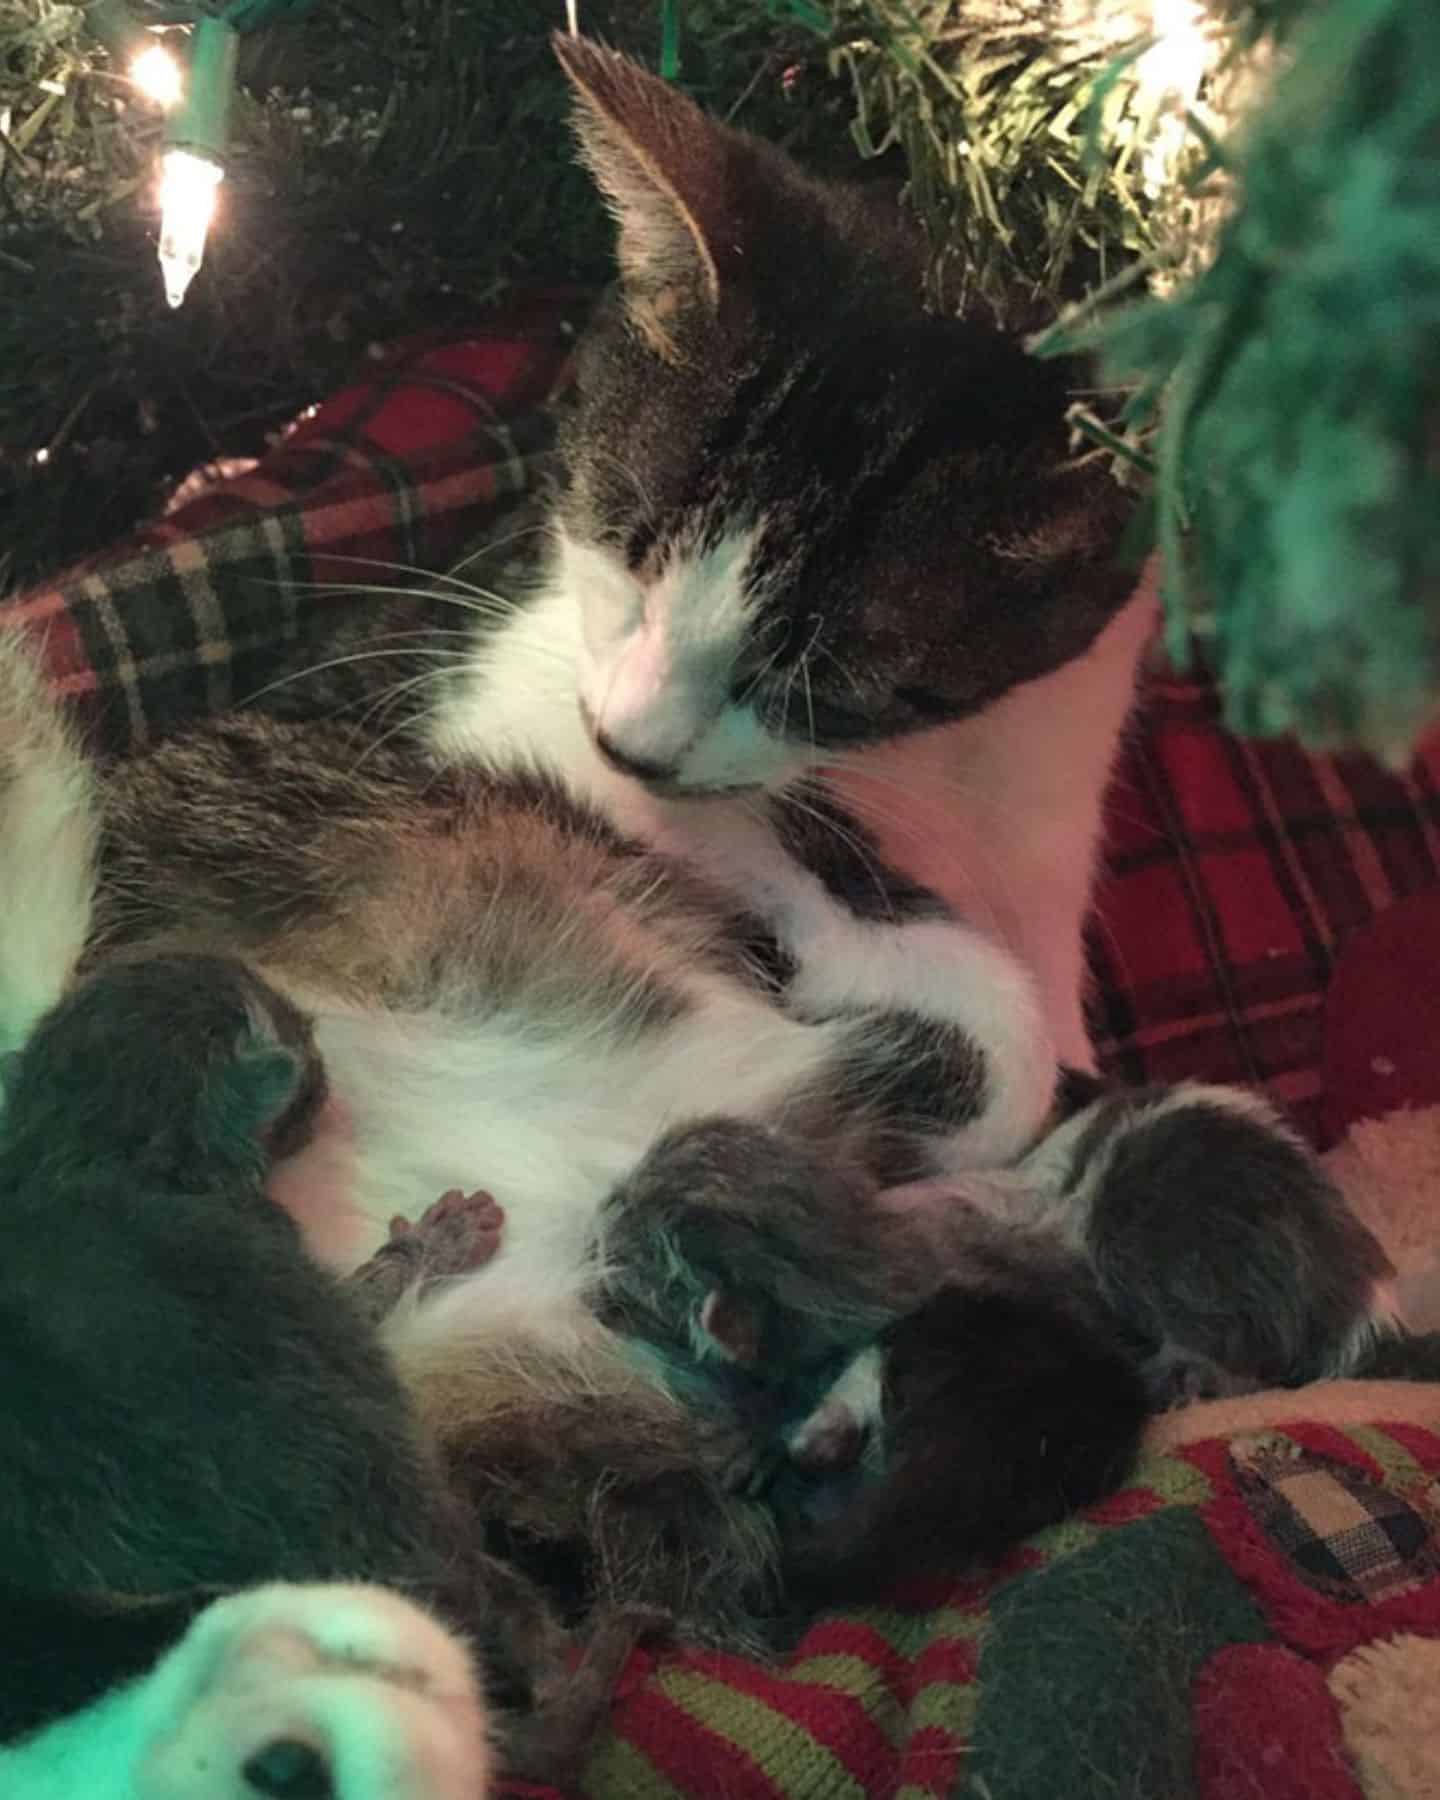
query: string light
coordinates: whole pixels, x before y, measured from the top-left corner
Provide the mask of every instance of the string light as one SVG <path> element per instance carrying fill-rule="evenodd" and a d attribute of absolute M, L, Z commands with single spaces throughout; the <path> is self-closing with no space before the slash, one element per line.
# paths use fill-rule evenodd
<path fill-rule="evenodd" d="M 191 41 L 190 71 L 182 105 L 176 107 L 168 122 L 160 185 L 161 224 L 159 256 L 167 302 L 178 309 L 203 261 L 208 234 L 216 212 L 228 139 L 229 113 L 234 90 L 238 35 L 231 24 L 212 15 L 199 19 Z"/>
<path fill-rule="evenodd" d="M 184 78 L 179 62 L 162 43 L 153 42 L 133 56 L 128 69 L 129 79 L 139 92 L 162 109 L 168 110 L 178 104 L 184 92 Z"/>
<path fill-rule="evenodd" d="M 1154 40 L 1136 62 L 1135 78 L 1141 94 L 1148 97 L 1159 115 L 1142 159 L 1141 174 L 1145 189 L 1152 198 L 1159 195 L 1168 184 L 1189 135 L 1187 116 L 1195 111 L 1202 85 L 1215 58 L 1215 46 L 1205 27 L 1205 16 L 1196 0 L 1150 0 Z"/>
<path fill-rule="evenodd" d="M 162 158 L 160 188 L 161 226 L 158 254 L 168 303 L 175 309 L 182 304 L 189 287 L 202 264 L 208 234 L 217 208 L 218 190 L 224 174 L 222 165 L 184 149 L 170 148 Z"/>

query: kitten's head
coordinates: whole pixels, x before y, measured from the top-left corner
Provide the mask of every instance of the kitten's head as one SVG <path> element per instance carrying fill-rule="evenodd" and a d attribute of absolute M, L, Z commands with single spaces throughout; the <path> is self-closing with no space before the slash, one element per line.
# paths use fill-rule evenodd
<path fill-rule="evenodd" d="M 1114 556 L 1128 505 L 1102 466 L 1072 460 L 1064 417 L 1071 370 L 1037 361 L 993 328 L 927 313 L 922 302 L 923 247 L 891 204 L 809 178 L 777 149 L 711 120 L 674 88 L 594 44 L 559 37 L 556 51 L 575 89 L 581 150 L 619 223 L 620 290 L 581 346 L 577 402 L 564 442 L 566 478 L 557 527 L 565 586 L 580 599 L 584 646 L 578 700 L 600 748 L 615 764 L 662 789 L 695 791 L 778 782 L 837 751 L 957 719 L 1083 652 L 1135 584 Z"/>

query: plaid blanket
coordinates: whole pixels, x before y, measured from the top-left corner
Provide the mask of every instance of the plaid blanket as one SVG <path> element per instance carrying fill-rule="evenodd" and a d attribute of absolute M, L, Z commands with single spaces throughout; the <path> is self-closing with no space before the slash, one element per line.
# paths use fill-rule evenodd
<path fill-rule="evenodd" d="M 895 1595 L 894 1607 L 821 1619 L 781 1669 L 684 1652 L 636 1657 L 583 1784 L 586 1795 L 636 1799 L 961 1795 L 978 1800 L 1061 1800 L 1103 1795 L 1312 1797 L 1440 1792 L 1440 1724 L 1421 1706 L 1386 1710 L 1385 1696 L 1440 1671 L 1440 1398 L 1435 1390 L 1375 1390 L 1342 1425 L 1296 1416 L 1297 1397 L 1260 1429 L 1229 1419 L 1206 1441 L 1155 1449 L 1124 1492 L 978 1578 Z M 317 607 L 342 605 L 359 584 L 400 584 L 445 565 L 532 489 L 546 467 L 552 434 L 544 403 L 561 381 L 583 305 L 574 295 L 541 295 L 465 338 L 405 344 L 305 418 L 257 467 L 202 485 L 132 540 L 9 605 L 40 637 L 56 685 L 80 706 L 104 749 L 120 753 L 194 715 L 229 706 L 262 686 Z M 1226 738 L 1205 680 L 1156 670 L 1113 793 L 1111 846 L 1092 933 L 1101 1060 L 1129 1081 L 1199 1077 L 1264 1085 L 1321 1142 L 1336 1132 L 1324 1056 L 1327 991 L 1346 942 L 1406 899 L 1440 891 L 1440 742 L 1404 773 Z M 1423 1768 L 1431 1787 L 1393 1784 L 1401 1767 Z"/>

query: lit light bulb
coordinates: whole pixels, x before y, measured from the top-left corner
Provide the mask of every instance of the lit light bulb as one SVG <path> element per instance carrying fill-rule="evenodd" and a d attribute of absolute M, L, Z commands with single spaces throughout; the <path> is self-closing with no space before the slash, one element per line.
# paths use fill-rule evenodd
<path fill-rule="evenodd" d="M 130 63 L 128 72 L 131 82 L 147 98 L 165 110 L 175 106 L 183 96 L 184 82 L 181 68 L 175 57 L 161 43 L 152 43 L 136 55 Z"/>
<path fill-rule="evenodd" d="M 1187 115 L 1196 108 L 1200 90 L 1214 57 L 1214 46 L 1206 31 L 1204 14 L 1195 0 L 1151 0 L 1154 41 L 1136 63 L 1135 76 L 1140 89 L 1164 107 L 1142 161 L 1142 182 L 1152 197 L 1163 190 L 1188 138 Z"/>
<path fill-rule="evenodd" d="M 216 209 L 218 188 L 224 173 L 218 162 L 183 149 L 170 148 L 163 156 L 160 188 L 161 220 L 159 255 L 167 300 L 172 308 L 179 308 L 193 279 L 202 264 L 207 235 Z"/>

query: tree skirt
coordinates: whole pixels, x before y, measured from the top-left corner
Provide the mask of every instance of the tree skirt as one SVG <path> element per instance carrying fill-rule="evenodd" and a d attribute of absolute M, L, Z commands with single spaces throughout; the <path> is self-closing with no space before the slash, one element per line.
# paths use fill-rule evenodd
<path fill-rule="evenodd" d="M 1161 1422 L 1129 1487 L 1086 1515 L 1043 1535 L 984 1576 L 898 1591 L 890 1608 L 823 1617 L 779 1667 L 680 1651 L 635 1656 L 582 1792 L 617 1799 L 966 1795 L 967 1800 L 1205 1800 L 1440 1795 L 1440 1386 L 1341 1384 L 1198 1409 Z M 1220 733 L 1211 687 L 1156 668 L 1112 797 L 1112 840 L 1093 930 L 1097 1034 L 1104 1066 L 1125 1081 L 1197 1078 L 1263 1084 L 1315 1139 L 1395 1252 L 1412 1297 L 1429 1306 L 1440 1190 L 1440 743 L 1398 777 L 1359 759 L 1316 759 L 1287 744 L 1241 744 Z M 579 311 L 565 296 L 540 296 L 468 337 L 404 345 L 294 428 L 260 465 L 197 484 L 160 523 L 8 610 L 42 637 L 49 669 L 108 751 L 119 752 L 259 690 L 305 623 L 362 584 L 403 584 L 446 564 L 534 489 L 553 441 L 544 403 L 561 382 Z"/>

